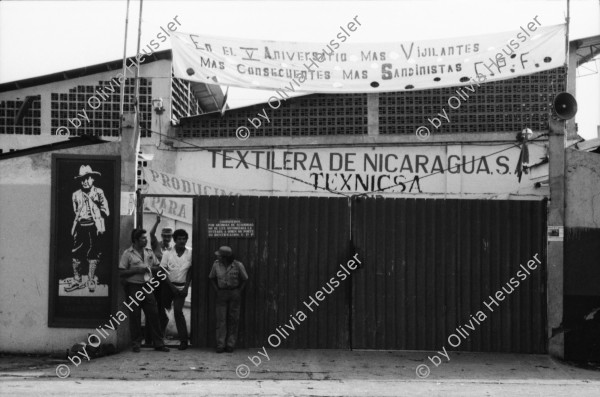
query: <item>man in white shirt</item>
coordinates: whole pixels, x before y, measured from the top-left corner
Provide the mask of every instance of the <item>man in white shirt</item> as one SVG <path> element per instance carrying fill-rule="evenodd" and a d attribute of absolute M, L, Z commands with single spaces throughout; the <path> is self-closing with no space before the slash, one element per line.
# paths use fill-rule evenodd
<path fill-rule="evenodd" d="M 172 301 L 173 303 L 174 315 L 180 343 L 179 350 L 187 350 L 188 342 L 187 326 L 183 312 L 183 308 L 191 280 L 191 273 L 192 257 L 191 248 L 185 247 L 188 240 L 188 235 L 186 231 L 182 229 L 178 229 L 173 232 L 174 248 L 168 251 L 164 252 L 160 265 L 167 270 L 168 276 L 165 281 L 164 296 L 163 302 L 166 308 L 170 308 Z"/>

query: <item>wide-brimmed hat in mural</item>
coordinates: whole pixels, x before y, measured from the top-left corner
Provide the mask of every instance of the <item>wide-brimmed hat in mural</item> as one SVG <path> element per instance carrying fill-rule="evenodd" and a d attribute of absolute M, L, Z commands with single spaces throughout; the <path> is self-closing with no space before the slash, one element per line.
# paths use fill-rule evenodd
<path fill-rule="evenodd" d="M 101 172 L 93 171 L 92 168 L 88 165 L 82 165 L 79 170 L 79 175 L 73 179 L 77 179 L 85 177 L 89 175 L 100 176 L 101 176 Z"/>

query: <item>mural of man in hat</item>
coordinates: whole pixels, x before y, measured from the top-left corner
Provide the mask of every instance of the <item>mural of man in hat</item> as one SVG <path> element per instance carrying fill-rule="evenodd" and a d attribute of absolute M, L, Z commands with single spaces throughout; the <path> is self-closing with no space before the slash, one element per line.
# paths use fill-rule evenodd
<path fill-rule="evenodd" d="M 89 292 L 94 292 L 98 282 L 95 273 L 103 253 L 99 250 L 100 240 L 105 231 L 105 218 L 110 215 L 107 199 L 102 189 L 94 186 L 95 178 L 100 177 L 100 173 L 95 171 L 88 165 L 80 165 L 79 173 L 75 178 L 81 184 L 81 188 L 74 192 L 72 196 L 73 211 L 75 215 L 71 231 L 73 238 L 72 254 L 73 280 L 64 290 L 69 292 L 88 287 Z M 82 264 L 85 260 L 88 265 L 88 274 L 85 282 L 82 276 Z"/>

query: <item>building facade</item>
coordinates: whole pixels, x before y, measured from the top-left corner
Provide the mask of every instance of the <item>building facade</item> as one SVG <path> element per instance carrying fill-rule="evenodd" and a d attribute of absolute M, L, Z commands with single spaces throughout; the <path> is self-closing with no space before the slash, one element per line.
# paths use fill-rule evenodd
<path fill-rule="evenodd" d="M 262 346 L 283 324 L 298 323 L 298 332 L 281 339 L 281 347 L 306 348 L 438 349 L 452 339 L 457 350 L 538 353 L 547 353 L 551 332 L 547 315 L 549 295 L 563 297 L 547 283 L 546 248 L 549 144 L 548 137 L 553 97 L 567 89 L 565 69 L 560 68 L 504 81 L 472 85 L 470 89 L 449 88 L 396 93 L 281 96 L 275 101 L 224 111 L 224 93 L 216 86 L 189 83 L 172 77 L 169 53 L 162 51 L 145 60 L 140 69 L 140 142 L 135 165 L 121 168 L 136 172 L 137 188 L 142 193 L 141 220 L 147 229 L 159 211 L 166 220 L 162 226 L 182 227 L 192 232 L 195 262 L 192 303 L 192 327 L 196 346 L 212 344 L 213 300 L 206 278 L 216 246 L 227 244 L 233 248 L 250 273 L 240 337 L 241 346 Z M 50 162 L 46 156 L 37 181 L 17 178 L 24 171 L 29 179 L 40 163 L 18 151 L 34 146 L 56 144 L 81 134 L 101 137 L 103 147 L 120 144 L 119 74 L 121 60 L 80 70 L 0 85 L 0 145 L 4 165 L 2 185 L 11 189 L 5 198 L 18 200 L 16 185 L 40 184 L 34 195 L 42 198 L 42 208 L 50 204 Z M 7 351 L 58 351 L 90 330 L 84 326 L 58 336 L 45 317 L 49 291 L 38 287 L 39 297 L 28 299 L 25 312 L 6 305 L 0 349 Z M 17 262 L 34 263 L 29 274 L 20 288 L 32 289 L 42 281 L 52 259 L 44 252 L 30 252 L 31 257 L 2 259 L 2 296 L 14 304 L 17 291 L 7 284 L 22 271 Z M 542 264 L 502 303 L 490 301 L 535 254 Z M 515 136 L 526 127 L 533 131 L 526 174 L 518 175 L 523 145 Z M 253 233 L 215 235 L 211 226 L 223 221 L 243 223 Z M 49 218 L 32 211 L 18 231 L 24 234 L 39 216 L 44 241 L 49 242 Z M 349 257 L 358 257 L 362 266 L 332 287 L 340 263 L 346 263 Z M 125 112 L 132 111 L 133 79 L 125 79 Z M 17 336 L 23 327 L 36 328 L 36 342 L 27 344 Z M 17 224 L 18 210 L 3 206 L 3 214 Z M 128 197 L 136 189 L 121 190 L 121 217 Z M 424 125 L 431 130 L 428 138 L 414 134 Z M 9 250 L 16 239 L 3 240 L 2 251 Z M 573 121 L 568 121 L 568 138 L 575 138 Z M 128 246 L 122 230 L 119 254 Z M 325 291 L 326 301 L 315 298 L 317 291 Z M 131 229 L 130 221 L 122 223 L 120 229 Z"/>

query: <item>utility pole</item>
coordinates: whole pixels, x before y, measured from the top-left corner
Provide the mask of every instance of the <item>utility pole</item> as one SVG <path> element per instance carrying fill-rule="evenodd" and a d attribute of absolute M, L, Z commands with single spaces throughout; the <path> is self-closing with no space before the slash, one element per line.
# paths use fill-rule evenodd
<path fill-rule="evenodd" d="M 128 201 L 131 196 L 135 194 L 137 175 L 137 162 L 139 146 L 140 143 L 138 94 L 139 80 L 139 62 L 135 74 L 135 87 L 136 85 L 134 108 L 135 112 L 124 112 L 124 88 L 126 81 L 121 85 L 121 127 L 120 146 L 121 168 L 121 181 L 120 190 L 122 199 L 121 202 Z M 119 219 L 120 226 L 119 245 L 120 248 L 119 253 L 121 255 L 124 250 L 131 245 L 130 235 L 132 230 L 136 227 L 135 213 L 130 214 L 122 210 Z M 125 327 L 120 327 L 117 331 L 117 348 L 121 350 L 130 343 L 129 335 Z M 114 288 L 117 298 L 117 302 L 123 302 L 127 299 L 122 288 Z M 142 5 L 140 1 L 140 20 L 138 30 L 138 55 L 139 53 L 139 47 L 141 27 L 141 17 Z M 127 70 L 125 66 L 126 59 L 126 37 L 125 43 L 123 62 L 124 67 L 123 74 L 126 77 Z M 129 0 L 128 0 L 125 38 L 127 35 L 127 30 L 129 10 Z M 121 303 L 118 309 L 123 309 L 123 304 Z"/>
<path fill-rule="evenodd" d="M 137 46 L 136 51 L 136 59 L 137 63 L 135 73 L 134 103 L 135 109 L 135 123 L 134 127 L 136 132 L 136 136 L 140 137 L 139 136 L 140 132 L 139 124 L 140 120 L 139 93 L 139 80 L 140 62 L 137 56 L 140 52 L 141 32 L 142 20 L 143 0 L 140 0 L 139 16 L 138 27 Z"/>
<path fill-rule="evenodd" d="M 123 121 L 124 109 L 124 103 L 125 87 L 127 80 L 127 70 L 126 65 L 127 53 L 126 55 L 127 47 L 128 26 L 129 18 L 129 10 L 130 0 L 127 0 L 125 24 L 124 42 L 123 59 L 122 67 L 123 69 L 122 73 L 124 77 L 124 80 L 120 87 L 120 111 L 121 125 Z"/>
<path fill-rule="evenodd" d="M 564 241 L 565 209 L 566 161 L 565 152 L 567 137 L 566 120 L 556 120 L 551 116 L 549 120 L 549 178 L 550 198 L 547 221 L 548 228 L 553 227 L 563 230 L 563 237 L 547 241 L 547 289 L 548 347 L 550 355 L 561 359 L 565 358 L 564 343 L 564 333 L 560 332 L 552 337 L 553 330 L 557 330 L 563 325 L 564 311 Z M 569 92 L 569 40 L 570 2 L 567 0 L 567 9 L 565 43 L 565 66 L 566 70 L 565 77 L 565 89 Z"/>

